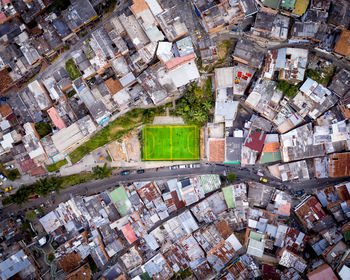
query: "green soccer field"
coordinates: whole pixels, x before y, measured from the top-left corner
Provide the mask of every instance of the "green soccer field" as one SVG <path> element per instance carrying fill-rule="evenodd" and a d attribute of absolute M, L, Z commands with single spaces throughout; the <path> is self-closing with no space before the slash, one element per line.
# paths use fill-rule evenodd
<path fill-rule="evenodd" d="M 153 125 L 143 127 L 143 146 L 142 159 L 147 161 L 148 160 L 199 160 L 199 130 L 197 126 L 189 125 L 177 126 L 179 125 L 165 126 L 151 126 Z"/>

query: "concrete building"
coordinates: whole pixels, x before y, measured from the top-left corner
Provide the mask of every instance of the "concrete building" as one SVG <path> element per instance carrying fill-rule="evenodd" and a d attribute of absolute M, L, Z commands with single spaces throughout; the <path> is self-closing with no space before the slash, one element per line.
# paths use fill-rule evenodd
<path fill-rule="evenodd" d="M 52 136 L 52 140 L 56 148 L 61 154 L 65 154 L 74 149 L 82 143 L 88 139 L 89 135 L 95 131 L 96 127 L 94 123 L 90 116 L 87 116 L 67 127 L 62 129 L 53 135 Z"/>

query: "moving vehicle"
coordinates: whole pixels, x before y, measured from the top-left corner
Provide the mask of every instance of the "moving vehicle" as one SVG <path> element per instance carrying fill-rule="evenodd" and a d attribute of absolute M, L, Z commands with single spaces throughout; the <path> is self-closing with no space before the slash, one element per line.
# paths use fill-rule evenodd
<path fill-rule="evenodd" d="M 137 170 L 137 174 L 142 174 L 146 171 L 143 169 L 139 169 L 141 170 Z"/>
<path fill-rule="evenodd" d="M 265 178 L 261 177 L 260 177 L 259 181 L 266 183 L 269 181 Z"/>
<path fill-rule="evenodd" d="M 129 175 L 130 174 L 130 170 L 125 170 L 121 172 L 120 175 L 124 176 L 125 175 Z"/>
<path fill-rule="evenodd" d="M 5 188 L 5 192 L 8 192 L 12 190 L 13 188 L 14 187 L 10 186 Z"/>

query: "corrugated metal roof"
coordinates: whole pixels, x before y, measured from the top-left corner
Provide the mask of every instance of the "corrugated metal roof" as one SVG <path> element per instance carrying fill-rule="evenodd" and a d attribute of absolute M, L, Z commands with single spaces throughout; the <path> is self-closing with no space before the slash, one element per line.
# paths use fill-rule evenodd
<path fill-rule="evenodd" d="M 31 264 L 28 259 L 23 250 L 21 250 L 16 253 L 4 261 L 0 263 L 0 278 L 3 280 L 9 279 L 10 278 L 19 272 L 31 265 Z"/>

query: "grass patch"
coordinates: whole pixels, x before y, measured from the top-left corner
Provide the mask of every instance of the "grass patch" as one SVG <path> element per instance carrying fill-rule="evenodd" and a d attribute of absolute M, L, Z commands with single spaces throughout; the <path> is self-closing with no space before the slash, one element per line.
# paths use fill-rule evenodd
<path fill-rule="evenodd" d="M 145 126 L 143 129 L 143 160 L 197 160 L 199 157 L 199 131 L 197 126 Z"/>
<path fill-rule="evenodd" d="M 228 57 L 231 46 L 231 41 L 229 40 L 223 40 L 217 47 L 219 61 L 217 62 L 221 61 L 222 62 Z"/>
<path fill-rule="evenodd" d="M 15 181 L 17 179 L 21 178 L 21 175 L 18 169 L 12 169 L 6 170 L 5 167 L 1 162 L 0 165 L 0 172 L 4 174 L 10 181 Z"/>
<path fill-rule="evenodd" d="M 299 89 L 300 88 L 296 85 L 291 84 L 283 80 L 282 80 L 277 83 L 277 88 L 283 92 L 284 94 L 285 95 L 290 98 L 294 97 L 297 93 Z"/>
<path fill-rule="evenodd" d="M 95 179 L 95 177 L 93 173 L 87 172 L 82 172 L 78 174 L 74 174 L 67 176 L 61 177 L 62 179 L 62 186 L 65 187 L 78 184 L 81 184 L 89 181 Z"/>
<path fill-rule="evenodd" d="M 65 159 L 64 159 L 62 160 L 61 160 L 53 164 L 49 165 L 46 166 L 46 167 L 49 172 L 53 172 L 57 171 L 63 166 L 69 162 Z"/>
<path fill-rule="evenodd" d="M 87 141 L 80 146 L 69 154 L 71 160 L 73 164 L 81 160 L 84 156 L 88 154 L 97 148 L 103 146 L 111 141 L 117 140 L 131 131 L 140 125 L 152 122 L 154 117 L 157 113 L 157 109 L 135 109 L 128 112 L 107 125 L 107 126 L 98 132 Z"/>
<path fill-rule="evenodd" d="M 328 71 L 319 71 L 312 69 L 307 69 L 306 72 L 306 76 L 314 80 L 324 86 L 327 87 L 334 73 L 335 69 L 335 67 L 333 67 Z"/>
<path fill-rule="evenodd" d="M 52 132 L 51 126 L 48 124 L 42 121 L 35 123 L 35 129 L 41 138 L 46 136 L 47 135 Z"/>
<path fill-rule="evenodd" d="M 80 77 L 81 75 L 78 68 L 77 67 L 72 58 L 68 60 L 67 60 L 65 64 L 65 67 L 67 72 L 72 80 L 74 80 Z"/>
<path fill-rule="evenodd" d="M 169 280 L 181 280 L 186 279 L 192 275 L 193 274 L 191 269 L 189 268 L 185 269 L 187 270 L 182 270 L 182 269 L 176 273 L 175 272 L 171 279 Z"/>
<path fill-rule="evenodd" d="M 151 280 L 154 278 L 151 278 L 147 272 L 145 272 L 140 275 L 138 276 L 142 279 L 140 280 Z"/>
<path fill-rule="evenodd" d="M 76 93 L 77 92 L 73 89 L 71 90 L 67 93 L 67 97 L 69 98 L 73 97 Z"/>
<path fill-rule="evenodd" d="M 107 152 L 106 160 L 110 162 L 112 162 L 112 159 L 109 153 L 107 151 L 106 154 Z"/>
<path fill-rule="evenodd" d="M 117 4 L 119 4 L 120 0 L 107 0 L 105 3 L 105 5 L 103 13 L 104 14 L 103 17 L 106 18 L 112 14 Z"/>

